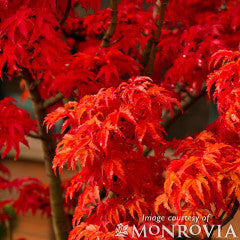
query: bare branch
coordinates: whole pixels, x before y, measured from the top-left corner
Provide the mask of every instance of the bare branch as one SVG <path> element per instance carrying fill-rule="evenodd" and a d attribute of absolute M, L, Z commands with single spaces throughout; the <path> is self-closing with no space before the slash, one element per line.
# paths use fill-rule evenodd
<path fill-rule="evenodd" d="M 170 126 L 170 125 L 178 119 L 182 114 L 182 110 L 185 111 L 186 110 L 190 107 L 199 99 L 206 94 L 206 87 L 204 86 L 199 94 L 195 96 L 189 97 L 181 104 L 182 109 L 178 108 L 175 108 L 173 111 L 173 116 L 169 113 L 166 118 L 164 122 L 162 122 L 162 126 L 166 131 Z"/>
<path fill-rule="evenodd" d="M 111 46 L 115 44 L 121 40 L 122 40 L 123 36 L 122 34 L 120 37 L 120 38 L 114 41 L 110 44 L 108 45 Z"/>
<path fill-rule="evenodd" d="M 165 12 L 166 9 L 168 4 L 169 0 L 160 0 L 162 1 L 158 1 L 158 3 L 155 8 L 158 14 L 159 14 L 158 18 L 156 22 L 156 26 L 157 26 L 155 34 L 151 39 L 149 44 L 151 45 L 151 49 L 148 60 L 147 67 L 145 71 L 145 75 L 151 76 L 153 68 L 156 55 L 158 42 L 161 35 L 161 31 L 162 29 Z M 149 48 L 149 45 L 147 44 L 146 48 Z M 143 56 L 146 58 L 147 56 L 148 55 Z"/>
<path fill-rule="evenodd" d="M 143 54 L 143 58 L 142 63 L 141 63 L 143 67 L 144 67 L 142 71 L 142 75 L 144 75 L 145 68 L 148 62 L 149 57 L 151 50 L 153 42 L 153 37 L 149 38 L 146 44 Z"/>
<path fill-rule="evenodd" d="M 173 117 L 169 112 L 165 118 L 164 122 L 161 123 L 162 127 L 166 130 L 170 127 L 172 123 L 176 121 L 179 117 L 183 115 L 184 111 L 185 111 L 190 107 L 199 99 L 206 94 L 206 87 L 204 86 L 200 93 L 196 96 L 189 97 L 181 104 L 181 108 L 182 109 L 178 108 L 173 109 Z M 151 148 L 144 150 L 144 156 L 150 156 L 148 155 L 152 152 L 152 148 Z"/>
<path fill-rule="evenodd" d="M 51 212 L 53 227 L 56 239 L 57 240 L 67 240 L 69 228 L 68 223 L 66 220 L 64 211 L 60 176 L 59 177 L 58 169 L 55 173 L 52 167 L 52 162 L 55 155 L 56 143 L 53 138 L 51 134 L 46 132 L 46 127 L 43 123 L 46 115 L 46 112 L 43 107 L 44 103 L 37 86 L 32 87 L 32 84 L 34 81 L 31 74 L 28 69 L 23 68 L 22 73 L 24 76 L 25 85 L 28 90 L 31 97 L 36 118 L 38 125 L 38 133 L 42 138 L 41 142 L 43 151 L 47 174 L 49 181 L 50 198 Z"/>
<path fill-rule="evenodd" d="M 32 133 L 30 133 L 29 132 L 28 137 L 41 140 L 44 139 L 40 136 Z"/>
<path fill-rule="evenodd" d="M 228 215 L 223 219 L 221 219 L 221 217 L 225 216 L 224 215 L 223 213 L 220 217 L 221 220 L 221 225 L 222 227 L 229 223 L 233 218 L 237 212 L 239 207 L 239 203 L 237 199 L 234 202 L 233 206 L 230 213 L 226 214 Z M 211 240 L 214 232 L 217 228 L 217 226 L 215 226 L 212 231 L 209 237 L 206 237 L 203 239 L 208 240 L 206 239 Z"/>
<path fill-rule="evenodd" d="M 117 23 L 117 0 L 112 0 L 110 1 L 111 13 L 111 20 L 110 25 L 108 29 L 103 38 L 101 45 L 101 47 L 109 47 L 110 45 L 110 41 L 115 31 Z"/>
<path fill-rule="evenodd" d="M 68 0 L 64 15 L 63 16 L 63 17 L 60 22 L 61 27 L 65 22 L 68 16 L 71 9 L 71 4 L 72 6 L 71 1 L 72 0 Z"/>
<path fill-rule="evenodd" d="M 52 97 L 44 101 L 43 105 L 43 109 L 45 109 L 55 104 L 64 98 L 63 94 L 62 93 L 58 93 L 55 97 Z"/>
<path fill-rule="evenodd" d="M 239 203 L 237 199 L 236 199 L 234 203 L 233 207 L 230 213 L 228 214 L 227 215 L 222 221 L 222 227 L 226 225 L 226 224 L 232 220 L 238 210 L 239 206 Z"/>

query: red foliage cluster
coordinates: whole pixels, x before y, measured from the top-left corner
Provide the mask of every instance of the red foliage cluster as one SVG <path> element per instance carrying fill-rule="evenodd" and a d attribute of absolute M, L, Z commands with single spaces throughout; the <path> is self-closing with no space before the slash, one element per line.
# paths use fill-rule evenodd
<path fill-rule="evenodd" d="M 143 54 L 147 42 L 153 38 L 153 34 L 156 30 L 156 25 L 154 24 L 153 7 L 149 2 L 143 9 L 143 1 L 130 1 L 122 0 L 118 5 L 118 25 L 108 48 L 99 49 L 102 38 L 109 26 L 112 12 L 108 9 L 99 10 L 101 1 L 71 1 L 72 7 L 78 2 L 86 9 L 93 9 L 98 14 L 91 14 L 84 18 L 77 15 L 72 8 L 64 25 L 57 21 L 63 17 L 67 2 L 50 0 L 41 2 L 29 1 L 15 1 L 2 6 L 1 16 L 4 20 L 1 24 L 1 41 L 0 45 L 2 50 L 0 72 L 7 61 L 8 65 L 8 72 L 11 76 L 15 70 L 19 71 L 23 68 L 28 68 L 36 79 L 42 79 L 40 90 L 44 99 L 60 91 L 67 97 L 74 95 L 96 94 L 100 88 L 105 87 L 117 86 L 122 81 L 139 74 L 143 69 L 139 63 L 144 63 Z M 238 45 L 239 33 L 238 19 L 240 8 L 237 1 L 210 1 L 206 4 L 201 1 L 179 1 L 171 0 L 166 13 L 165 25 L 158 43 L 159 52 L 156 57 L 153 78 L 158 84 L 160 79 L 165 78 L 165 84 L 182 84 L 188 86 L 191 92 L 199 92 L 208 74 L 208 60 L 213 53 L 220 49 L 234 49 Z M 181 14 L 176 14 L 175 9 L 181 9 Z M 61 36 L 65 34 L 66 41 Z M 71 55 L 70 50 L 76 53 Z"/>
<path fill-rule="evenodd" d="M 166 23 L 169 29 L 163 31 L 159 44 L 160 51 L 155 63 L 155 69 L 154 74 L 158 80 L 161 75 L 161 69 L 166 69 L 167 71 L 163 77 L 167 81 L 176 84 L 176 83 L 185 85 L 189 87 L 190 92 L 200 92 L 202 85 L 206 79 L 208 74 L 208 63 L 212 54 L 221 49 L 236 49 L 239 43 L 239 17 L 240 7 L 238 1 L 197 1 L 182 1 L 174 0 L 169 3 L 166 19 Z M 182 14 L 176 14 L 176 8 L 178 12 Z"/>
<path fill-rule="evenodd" d="M 58 145 L 53 164 L 54 170 L 61 169 L 65 166 L 77 172 L 66 191 L 66 197 L 77 199 L 73 222 L 74 228 L 70 234 L 70 239 L 114 239 L 116 225 L 120 223 L 130 223 L 140 227 L 143 214 L 201 216 L 211 213 L 214 218 L 208 223 L 221 222 L 220 211 L 234 208 L 232 202 L 239 198 L 239 149 L 238 145 L 240 128 L 239 103 L 239 52 L 232 52 L 238 48 L 240 33 L 240 2 L 236 0 L 171 0 L 149 1 L 137 0 L 130 1 L 122 0 L 117 5 L 117 10 L 106 8 L 101 9 L 101 0 L 76 0 L 70 1 L 56 0 L 28 1 L 24 0 L 2 1 L 0 3 L 0 70 L 2 76 L 7 74 L 8 78 L 14 80 L 17 76 L 32 83 L 27 87 L 40 93 L 40 109 L 45 113 L 44 105 L 50 97 L 62 94 L 68 103 L 56 109 L 56 105 L 46 110 L 51 111 L 45 120 L 48 129 L 52 128 L 60 118 L 64 121 L 61 132 L 62 138 Z M 194 137 L 168 142 L 164 139 L 165 131 L 161 124 L 185 99 L 186 95 L 190 98 L 201 91 L 209 73 L 209 62 L 215 70 L 208 78 L 207 85 L 209 95 L 217 99 L 219 119 L 206 130 Z M 27 145 L 25 136 L 36 127 L 34 121 L 30 120 L 28 114 L 11 103 L 12 99 L 0 100 L 1 126 L 0 148 L 6 147 L 1 157 L 5 157 L 12 147 L 16 150 L 16 158 L 19 153 L 19 141 Z M 33 179 L 11 181 L 3 177 L 0 182 L 3 189 L 17 188 L 20 192 L 18 201 L 13 204 L 20 212 L 30 208 L 34 213 L 37 208 L 43 208 L 45 212 L 49 212 L 48 188 Z M 169 146 L 176 153 L 174 161 L 170 161 L 164 154 Z M 79 15 L 79 5 L 87 11 L 92 9 L 95 14 Z M 161 29 L 162 5 L 168 3 L 162 28 Z M 31 193 L 38 201 L 25 199 Z M 109 37 L 107 46 L 103 46 L 103 39 Z M 155 60 L 153 66 L 149 66 L 151 57 Z M 152 148 L 152 157 L 145 154 Z M 152 79 L 138 75 L 150 74 Z M 117 17 L 117 23 L 113 22 L 113 16 Z M 6 203 L 1 201 L 0 209 Z M 1 168 L 3 172 L 7 173 L 6 168 Z M 152 73 L 147 70 L 152 67 Z"/>
<path fill-rule="evenodd" d="M 5 148 L 2 154 L 2 158 L 4 158 L 13 147 L 16 151 L 16 155 L 15 159 L 17 159 L 19 155 L 19 144 L 20 142 L 28 146 L 28 143 L 26 139 L 25 140 L 25 135 L 28 135 L 30 131 L 32 131 L 36 130 L 36 122 L 30 119 L 29 113 L 26 110 L 20 109 L 15 105 L 11 102 L 16 100 L 12 98 L 5 98 L 2 100 L 0 100 L 0 116 L 1 114 L 0 123 L 0 129 L 1 133 L 0 144 L 0 149 L 2 149 L 5 145 Z"/>
<path fill-rule="evenodd" d="M 44 215 L 50 216 L 49 196 L 48 190 L 49 192 L 48 186 L 44 186 L 38 179 L 34 178 L 23 178 L 11 180 L 10 177 L 10 173 L 8 169 L 2 164 L 0 164 L 0 191 L 2 192 L 6 191 L 11 192 L 16 192 L 17 194 L 16 198 L 8 198 L 4 200 L 1 200 L 0 205 L 0 222 L 4 223 L 6 219 L 11 219 L 4 209 L 5 205 L 9 204 L 11 206 L 16 210 L 17 214 L 21 213 L 25 213 L 31 210 L 32 213 L 35 214 L 37 210 L 41 210 Z"/>
<path fill-rule="evenodd" d="M 155 205 L 156 209 L 158 209 L 159 205 L 162 205 L 170 211 L 180 216 L 207 216 L 209 213 L 216 218 L 211 220 L 218 223 L 218 217 L 222 211 L 230 212 L 231 203 L 237 198 L 239 201 L 239 178 L 240 168 L 239 161 L 240 149 L 219 141 L 217 136 L 211 132 L 205 130 L 196 137 L 195 138 L 189 137 L 184 140 L 177 141 L 171 145 L 176 148 L 176 155 L 181 155 L 180 159 L 172 161 L 167 168 L 166 179 L 164 185 L 164 193 L 157 198 Z"/>
<path fill-rule="evenodd" d="M 163 182 L 163 173 L 167 162 L 157 160 L 163 157 L 165 141 L 163 135 L 164 131 L 160 124 L 163 107 L 172 110 L 172 104 L 178 104 L 168 91 L 152 83 L 149 78 L 140 77 L 131 79 L 127 83 L 123 83 L 116 89 L 112 88 L 100 90 L 98 95 L 86 96 L 78 102 L 70 102 L 63 108 L 59 108 L 47 116 L 46 121 L 48 127 L 52 127 L 59 119 L 65 119 L 62 129 L 62 133 L 69 129 L 58 146 L 58 151 L 53 162 L 53 167 L 62 169 L 65 163 L 74 170 L 81 169 L 73 179 L 66 193 L 71 199 L 75 192 L 81 193 L 78 198 L 78 203 L 73 220 L 75 224 L 79 224 L 82 217 L 86 214 L 89 218 L 77 228 L 74 232 L 89 224 L 100 224 L 100 231 L 107 231 L 120 221 L 134 221 L 141 222 L 142 212 L 152 208 L 146 199 L 153 203 L 155 194 Z M 143 146 L 154 149 L 156 157 L 144 157 L 143 152 Z M 103 202 L 100 195 L 105 188 L 105 199 Z M 71 238 L 80 238 L 80 233 Z M 92 202 L 95 206 L 88 206 Z"/>
<path fill-rule="evenodd" d="M 240 58 L 240 52 L 238 51 L 235 52 L 231 51 L 220 51 L 213 55 L 212 60 L 210 64 L 214 67 L 220 65 L 220 68 L 213 73 L 209 75 L 208 84 L 208 91 L 210 95 L 212 89 L 214 92 L 213 97 L 217 100 L 217 104 L 218 110 L 222 124 L 226 126 L 229 130 L 235 132 L 239 137 L 240 131 L 239 113 L 240 93 L 239 72 L 240 66 L 239 62 Z"/>

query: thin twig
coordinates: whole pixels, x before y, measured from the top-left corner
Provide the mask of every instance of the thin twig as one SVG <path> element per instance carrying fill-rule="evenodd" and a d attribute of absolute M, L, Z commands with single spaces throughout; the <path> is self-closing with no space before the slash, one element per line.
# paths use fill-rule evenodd
<path fill-rule="evenodd" d="M 12 240 L 12 233 L 11 224 L 10 220 L 6 220 L 5 223 L 7 230 L 7 235 L 6 239 L 8 240 Z"/>
<path fill-rule="evenodd" d="M 223 211 L 219 218 L 222 222 L 222 220 L 223 218 L 226 213 L 226 211 Z M 227 208 L 228 209 L 230 207 L 233 201 L 232 200 L 228 203 Z"/>
<path fill-rule="evenodd" d="M 237 199 L 236 199 L 234 203 L 230 213 L 228 213 L 226 217 L 221 221 L 221 227 L 222 227 L 229 223 L 233 218 L 238 210 L 239 206 L 239 203 Z M 217 228 L 217 226 L 214 226 L 214 227 L 209 237 L 206 237 L 203 239 L 208 240 L 206 239 L 211 240 L 214 232 Z"/>
<path fill-rule="evenodd" d="M 183 115 L 184 111 L 185 111 L 195 103 L 203 96 L 206 94 L 206 87 L 204 86 L 199 94 L 190 98 L 186 99 L 181 105 L 181 108 L 174 108 L 173 111 L 172 116 L 169 112 L 167 115 L 161 125 L 166 131 L 171 125 L 171 124 L 175 122 L 179 117 Z M 144 156 L 149 156 L 153 149 L 151 147 L 144 152 Z"/>
<path fill-rule="evenodd" d="M 148 60 L 147 67 L 145 71 L 145 75 L 151 76 L 155 60 L 157 50 L 157 46 L 159 42 L 159 39 L 161 35 L 161 31 L 162 29 L 165 12 L 166 9 L 168 4 L 169 0 L 161 0 L 161 3 L 160 0 L 156 6 L 156 7 L 158 11 L 157 11 L 159 15 L 157 20 L 156 22 L 156 26 L 157 26 L 155 34 L 152 39 L 151 42 L 151 49 Z"/>
<path fill-rule="evenodd" d="M 43 109 L 45 109 L 55 104 L 64 98 L 63 94 L 62 93 L 58 93 L 55 97 L 52 97 L 44 101 L 43 105 Z"/>
<path fill-rule="evenodd" d="M 108 45 L 111 46 L 115 44 L 123 39 L 123 35 L 121 36 L 120 37 L 120 38 L 114 41 L 110 44 Z"/>
<path fill-rule="evenodd" d="M 68 0 L 64 15 L 63 16 L 63 17 L 60 22 L 61 27 L 65 22 L 68 16 L 71 9 L 71 4 L 72 6 L 71 1 L 72 0 Z"/>
<path fill-rule="evenodd" d="M 117 23 L 117 0 L 112 0 L 110 1 L 111 13 L 111 20 L 110 25 L 108 29 L 103 38 L 101 45 L 101 47 L 109 47 L 110 45 L 110 41 L 115 31 Z"/>
<path fill-rule="evenodd" d="M 182 114 L 182 112 L 186 110 L 190 107 L 198 100 L 203 96 L 206 94 L 206 87 L 204 86 L 199 94 L 190 98 L 190 97 L 185 100 L 181 105 L 181 108 L 175 108 L 173 111 L 172 117 L 170 113 L 169 113 L 165 119 L 164 123 L 163 121 L 162 123 L 162 127 L 166 130 L 170 127 L 170 125 L 178 119 Z"/>
<path fill-rule="evenodd" d="M 239 203 L 237 199 L 236 199 L 234 203 L 233 207 L 230 213 L 228 214 L 227 215 L 222 221 L 222 227 L 226 225 L 226 224 L 232 220 L 238 210 L 239 206 Z"/>
<path fill-rule="evenodd" d="M 28 137 L 41 140 L 44 139 L 40 136 L 32 133 L 30 133 L 29 132 Z"/>
<path fill-rule="evenodd" d="M 143 67 L 142 74 L 143 76 L 144 74 L 145 68 L 148 62 L 149 57 L 151 50 L 153 41 L 153 37 L 149 38 L 146 44 L 143 54 L 142 63 L 141 63 Z"/>

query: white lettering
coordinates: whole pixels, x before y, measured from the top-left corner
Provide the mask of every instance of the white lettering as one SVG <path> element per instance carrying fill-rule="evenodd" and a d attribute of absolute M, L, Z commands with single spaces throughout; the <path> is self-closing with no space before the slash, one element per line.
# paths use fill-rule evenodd
<path fill-rule="evenodd" d="M 227 232 L 225 236 L 225 238 L 228 238 L 228 235 L 231 234 L 233 238 L 237 238 L 236 234 L 231 224 L 230 224 Z"/>
<path fill-rule="evenodd" d="M 150 225 L 149 232 L 151 235 L 155 235 L 159 234 L 160 230 L 159 226 L 155 225 L 152 225 L 151 227 Z M 156 231 L 154 231 L 155 233 L 152 232 L 152 228 L 155 227 L 156 229 Z"/>
<path fill-rule="evenodd" d="M 140 230 L 140 234 L 138 231 L 135 225 L 133 225 L 133 228 L 132 237 L 135 237 L 135 232 L 138 238 L 141 236 L 142 232 L 143 232 L 144 239 L 145 238 L 147 238 L 146 231 L 146 226 L 145 225 L 143 226 L 141 232 Z"/>
<path fill-rule="evenodd" d="M 217 233 L 217 238 L 222 237 L 221 234 L 221 225 L 217 225 L 217 229 L 218 235 Z"/>
<path fill-rule="evenodd" d="M 179 225 L 178 228 L 178 237 L 182 237 L 183 235 L 188 238 L 190 238 L 190 236 L 188 236 L 186 232 L 187 232 L 187 226 L 185 225 Z"/>
<path fill-rule="evenodd" d="M 174 237 L 174 225 L 172 225 L 172 231 L 169 230 L 166 226 L 162 225 L 162 238 L 166 237 L 165 236 L 164 232 L 167 232 L 173 239 Z"/>
<path fill-rule="evenodd" d="M 208 238 L 209 238 L 212 233 L 214 229 L 214 226 L 216 225 L 212 225 L 210 231 L 208 231 L 208 226 L 207 225 L 203 225 L 203 228 Z"/>

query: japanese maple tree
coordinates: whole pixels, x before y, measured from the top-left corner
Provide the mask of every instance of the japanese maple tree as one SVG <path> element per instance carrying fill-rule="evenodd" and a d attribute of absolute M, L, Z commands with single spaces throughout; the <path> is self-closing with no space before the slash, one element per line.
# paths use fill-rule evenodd
<path fill-rule="evenodd" d="M 22 99 L 31 98 L 33 104 L 36 120 L 31 120 L 27 111 L 18 108 L 11 97 L 0 100 L 0 147 L 3 159 L 13 147 L 16 152 L 16 160 L 19 155 L 19 142 L 28 145 L 25 136 L 38 138 L 42 145 L 49 185 L 44 185 L 36 179 L 29 178 L 9 180 L 9 170 L 0 164 L 0 190 L 16 188 L 19 193 L 18 199 L 8 199 L 0 202 L 0 221 L 4 222 L 8 218 L 2 209 L 6 203 L 10 204 L 20 212 L 30 210 L 34 213 L 39 209 L 51 216 L 56 240 L 99 239 L 116 239 L 116 226 L 129 225 L 127 234 L 131 232 L 133 225 L 141 229 L 143 215 L 180 216 L 212 216 L 207 223 L 211 239 L 215 224 L 225 225 L 233 218 L 239 206 L 240 196 L 240 150 L 239 146 L 240 126 L 240 81 L 239 71 L 240 53 L 238 49 L 240 37 L 240 0 L 211 0 L 207 1 L 193 0 L 109 0 L 40 0 L 0 0 L 0 68 L 2 79 L 12 81 L 20 80 Z M 202 96 L 216 101 L 219 118 L 201 132 L 182 139 L 166 140 L 166 129 Z M 67 183 L 61 183 L 59 175 L 64 167 L 73 170 L 76 175 Z M 69 227 L 66 215 L 70 207 L 74 209 L 72 228 Z M 188 229 L 193 222 L 165 222 L 165 226 L 185 224 Z M 61 121 L 61 131 L 57 135 L 54 126 Z M 165 155 L 170 148 L 172 152 L 171 158 Z"/>

